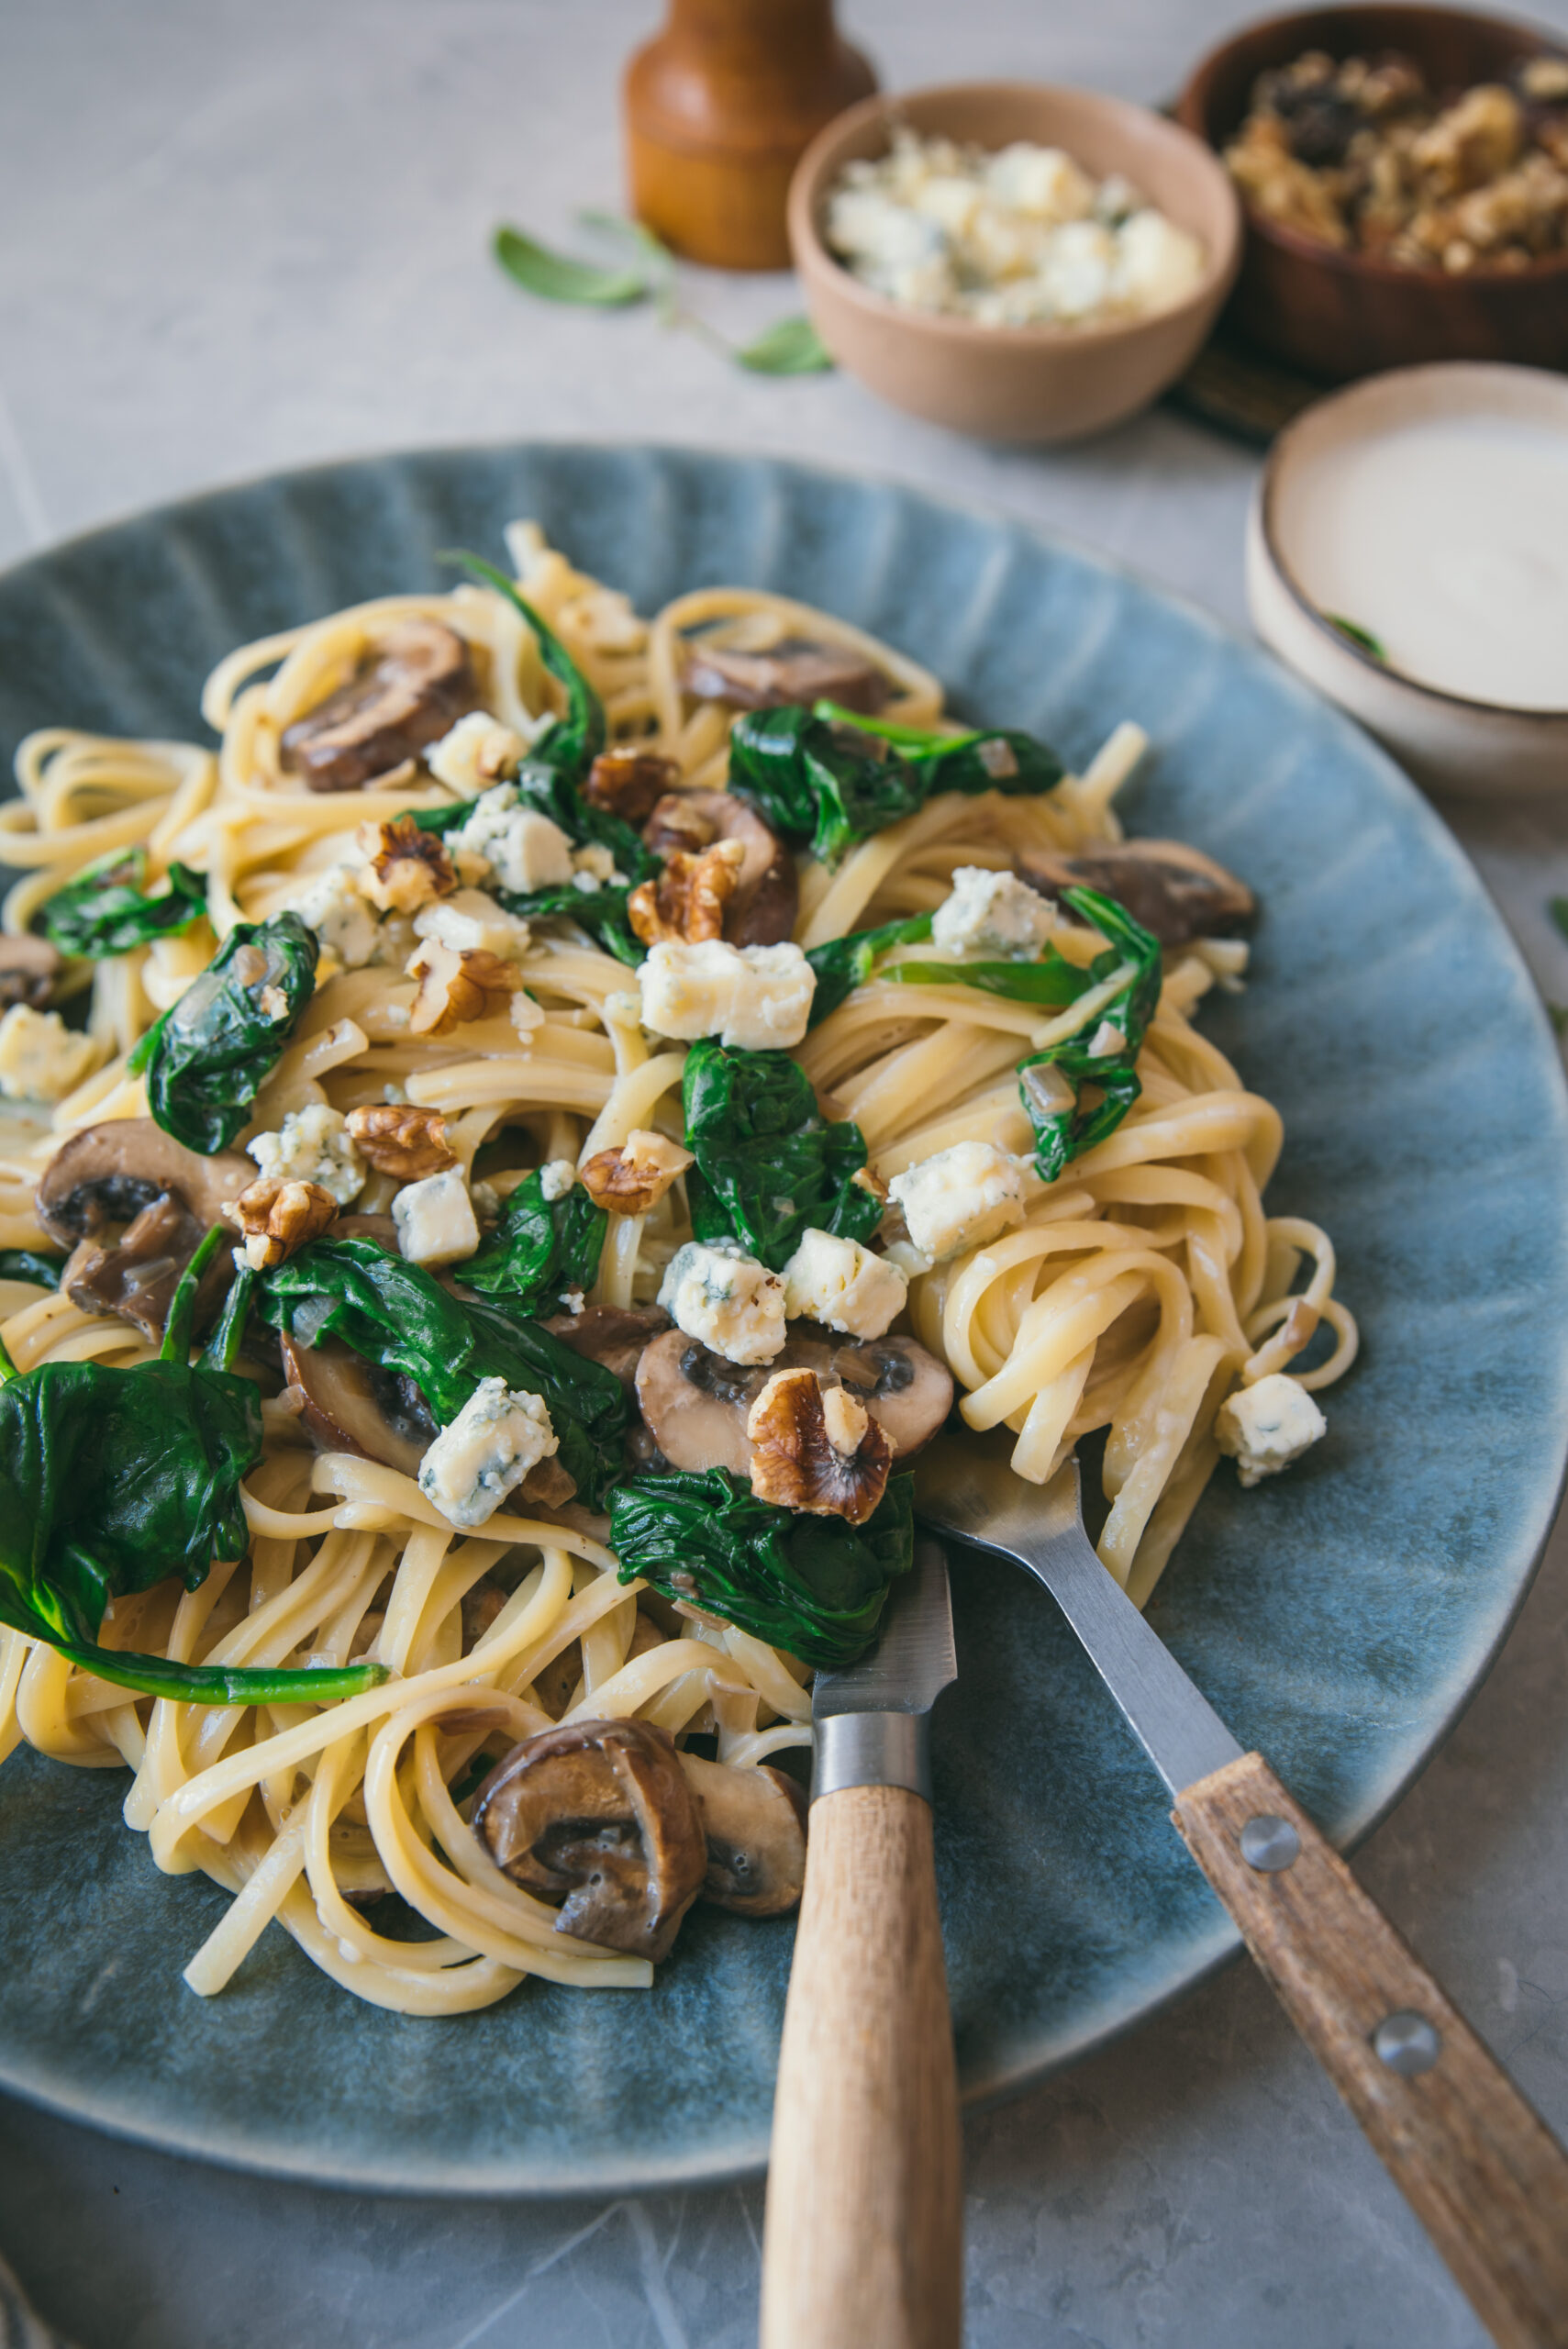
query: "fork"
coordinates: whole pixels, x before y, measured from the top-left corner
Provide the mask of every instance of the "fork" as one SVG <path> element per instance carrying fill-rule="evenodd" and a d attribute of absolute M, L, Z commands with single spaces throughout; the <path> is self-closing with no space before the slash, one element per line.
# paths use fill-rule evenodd
<path fill-rule="evenodd" d="M 1096 1555 L 1084 1527 L 1076 1460 L 1042 1488 L 1017 1477 L 995 1441 L 942 1437 L 917 1462 L 917 1513 L 929 1530 L 1019 1564 L 1050 1590 L 1174 1798 L 1173 1820 L 1298 2031 L 1332 2079 L 1500 2349 L 1568 2349 L 1568 2155 L 1258 1752 L 1246 1753 Z"/>

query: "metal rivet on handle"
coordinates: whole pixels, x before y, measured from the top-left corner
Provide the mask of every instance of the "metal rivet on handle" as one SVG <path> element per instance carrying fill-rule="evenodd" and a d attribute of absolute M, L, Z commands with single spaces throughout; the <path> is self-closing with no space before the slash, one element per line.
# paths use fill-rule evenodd
<path fill-rule="evenodd" d="M 1261 1872 L 1280 1872 L 1289 1867 L 1299 1855 L 1301 1847 L 1297 1831 L 1288 1820 L 1277 1814 L 1257 1814 L 1246 1821 L 1240 1833 L 1240 1854 L 1251 1867 Z"/>
<path fill-rule="evenodd" d="M 1387 2015 L 1373 2033 L 1372 2043 L 1374 2052 L 1385 2066 L 1400 2076 L 1414 2076 L 1427 2072 L 1437 2063 L 1442 2050 L 1440 2032 L 1426 2017 L 1413 2010 L 1399 2010 Z"/>

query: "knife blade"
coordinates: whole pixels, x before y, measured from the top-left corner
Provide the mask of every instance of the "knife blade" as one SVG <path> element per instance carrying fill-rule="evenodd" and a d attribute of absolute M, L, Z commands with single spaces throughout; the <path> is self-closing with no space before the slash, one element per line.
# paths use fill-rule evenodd
<path fill-rule="evenodd" d="M 838 1672 L 818 1671 L 813 1691 L 813 1719 L 816 1731 L 811 1799 L 850 1786 L 874 1785 L 902 1786 L 929 1800 L 929 1721 L 935 1700 L 957 1675 L 947 1563 L 940 1545 L 927 1535 L 917 1538 L 912 1569 L 892 1590 L 876 1642 L 857 1663 Z"/>

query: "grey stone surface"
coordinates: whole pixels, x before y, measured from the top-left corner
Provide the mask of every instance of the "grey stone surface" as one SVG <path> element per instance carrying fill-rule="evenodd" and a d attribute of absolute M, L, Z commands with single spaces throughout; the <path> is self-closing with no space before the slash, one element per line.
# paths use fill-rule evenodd
<path fill-rule="evenodd" d="M 229 0 L 0 1 L 0 560 L 113 515 L 211 482 L 360 449 L 539 433 L 648 437 L 790 452 L 983 497 L 1096 545 L 1240 624 L 1240 526 L 1255 468 L 1249 455 L 1161 411 L 1080 449 L 1043 456 L 970 446 L 879 408 L 848 379 L 753 381 L 641 312 L 607 318 L 531 305 L 494 271 L 484 239 L 501 216 L 562 237 L 575 205 L 617 201 L 617 68 L 657 12 L 646 0 L 279 0 L 263 11 Z M 1138 2036 L 969 2127 L 969 2339 L 979 2349 L 1475 2349 L 1483 2337 L 1348 2118 L 1250 1970 L 1236 1968 Z M 735 2349 L 753 2337 L 761 2197 L 756 2186 L 600 2206 L 400 2202 L 336 2195 L 191 2167 L 0 2103 L 0 2243 L 47 2317 L 87 2349 Z M 1361 1859 L 1366 1881 L 1560 2132 L 1568 2130 L 1567 1541 L 1562 1528 L 1499 1666 L 1444 1752 Z M 1093 83 L 1146 99 L 1168 93 L 1197 50 L 1252 10 L 1198 0 L 1118 0 L 1048 14 L 1019 0 L 860 0 L 846 12 L 893 85 L 996 72 Z M 1568 889 L 1568 820 L 1544 813 L 1460 822 L 1549 996 L 1568 999 L 1568 949 L 1545 916 L 1547 896 Z M 738 338 L 795 305 L 787 280 L 729 281 L 690 272 L 692 304 Z M 1564 0 L 1534 12 L 1568 31 Z"/>

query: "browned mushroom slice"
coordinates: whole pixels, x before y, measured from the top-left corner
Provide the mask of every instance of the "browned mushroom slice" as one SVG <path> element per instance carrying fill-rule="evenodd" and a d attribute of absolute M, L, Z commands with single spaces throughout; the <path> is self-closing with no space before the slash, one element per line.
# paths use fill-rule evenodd
<path fill-rule="evenodd" d="M 800 1785 L 784 1772 L 768 1766 L 740 1767 L 720 1765 L 685 1751 L 681 1764 L 696 1796 L 706 1843 L 707 1866 L 702 1896 L 707 1901 L 751 1917 L 782 1914 L 797 1907 L 804 1883 L 806 1835 L 806 1798 Z"/>
<path fill-rule="evenodd" d="M 160 1338 L 178 1280 L 206 1232 L 255 1180 L 255 1169 L 250 1159 L 229 1152 L 205 1157 L 185 1149 L 150 1119 L 118 1119 L 83 1130 L 55 1152 L 38 1187 L 36 1204 L 39 1220 L 51 1238 L 73 1250 L 61 1275 L 61 1289 L 85 1312 L 128 1319 L 152 1339 Z M 197 1327 L 205 1326 L 228 1287 L 233 1266 L 228 1251 L 220 1251 L 204 1278 L 197 1300 Z"/>
<path fill-rule="evenodd" d="M 795 1512 L 839 1516 L 858 1526 L 870 1518 L 884 1495 L 892 1460 L 890 1438 L 850 1388 L 840 1384 L 825 1386 L 817 1373 L 804 1368 L 774 1372 L 751 1408 L 746 1428 L 752 1445 L 751 1481 L 755 1497 Z"/>
<path fill-rule="evenodd" d="M 651 1339 L 670 1329 L 670 1317 L 659 1308 L 590 1307 L 579 1314 L 556 1316 L 544 1320 L 542 1326 L 576 1353 L 608 1368 L 628 1388 L 634 1386 L 638 1364 Z"/>
<path fill-rule="evenodd" d="M 414 618 L 387 631 L 355 677 L 284 732 L 281 763 L 317 793 L 355 790 L 414 756 L 447 732 L 459 718 L 476 706 L 479 695 L 465 643 L 454 631 L 433 620 Z"/>
<path fill-rule="evenodd" d="M 556 1929 L 593 1943 L 658 1960 L 666 1955 L 684 1916 L 706 1881 L 707 1853 L 698 1805 L 669 1734 L 649 1723 L 629 1720 L 575 1721 L 543 1731 L 517 1745 L 485 1780 L 477 1797 L 473 1821 L 497 1865 L 512 1880 L 540 1898 L 561 1902 Z"/>
<path fill-rule="evenodd" d="M 824 698 L 862 713 L 873 714 L 884 707 L 893 693 L 893 680 L 866 656 L 848 645 L 788 636 L 765 651 L 743 651 L 694 640 L 687 648 L 683 683 L 688 694 L 745 708 L 808 706 Z"/>
<path fill-rule="evenodd" d="M 56 948 L 43 937 L 28 934 L 0 936 L 0 1012 L 20 1003 L 34 1008 L 44 1008 L 50 999 L 63 960 Z"/>
<path fill-rule="evenodd" d="M 1177 947 L 1201 937 L 1229 934 L 1250 925 L 1257 918 L 1257 901 L 1251 889 L 1215 860 L 1182 842 L 1141 838 L 1062 855 L 1033 851 L 1018 858 L 1018 875 L 1042 895 L 1056 900 L 1067 887 L 1086 886 L 1117 900 L 1166 947 Z"/>
<path fill-rule="evenodd" d="M 737 946 L 781 943 L 792 937 L 798 906 L 797 869 L 789 850 L 752 807 L 727 792 L 673 793 L 661 799 L 644 829 L 644 841 L 660 855 L 698 854 L 722 841 L 738 841 L 744 852 L 723 911 L 722 938 Z"/>
<path fill-rule="evenodd" d="M 815 1331 L 814 1325 L 796 1324 L 784 1349 L 766 1365 L 748 1367 L 730 1363 L 675 1329 L 648 1344 L 637 1367 L 637 1396 L 643 1420 L 655 1446 L 672 1467 L 698 1471 L 720 1465 L 745 1481 L 751 1474 L 753 1447 L 746 1431 L 751 1408 L 773 1375 L 782 1370 L 804 1368 L 815 1371 L 826 1387 L 843 1384 L 887 1433 L 895 1461 L 906 1457 L 936 1433 L 951 1407 L 952 1381 L 943 1364 L 910 1338 L 890 1336 L 865 1344 Z"/>

